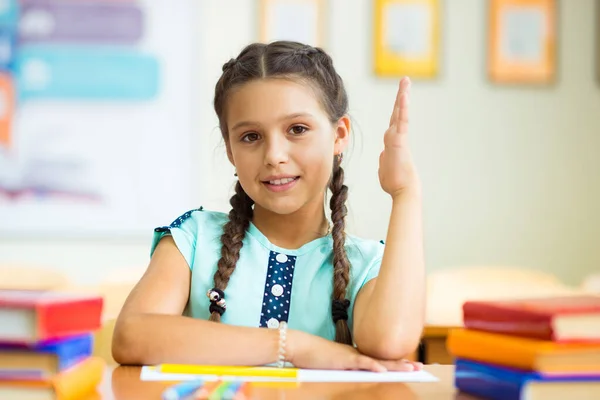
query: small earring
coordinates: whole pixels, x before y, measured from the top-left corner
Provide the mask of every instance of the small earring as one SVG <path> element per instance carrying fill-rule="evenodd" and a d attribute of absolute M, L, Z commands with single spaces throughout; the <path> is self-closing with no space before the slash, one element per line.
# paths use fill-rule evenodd
<path fill-rule="evenodd" d="M 341 164 L 343 160 L 343 153 L 340 153 L 337 155 L 338 159 L 338 163 Z"/>
<path fill-rule="evenodd" d="M 235 178 L 236 177 L 238 176 L 237 171 L 234 172 L 234 173 Z"/>

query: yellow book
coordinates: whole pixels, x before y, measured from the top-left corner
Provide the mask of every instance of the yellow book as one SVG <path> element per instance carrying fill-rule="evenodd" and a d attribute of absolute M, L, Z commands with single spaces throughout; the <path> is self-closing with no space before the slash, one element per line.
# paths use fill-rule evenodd
<path fill-rule="evenodd" d="M 297 379 L 299 369 L 295 368 L 258 367 L 242 366 L 221 366 L 177 364 L 160 364 L 158 370 L 163 373 L 202 375 L 230 376 L 245 377 L 269 377 L 282 378 Z"/>

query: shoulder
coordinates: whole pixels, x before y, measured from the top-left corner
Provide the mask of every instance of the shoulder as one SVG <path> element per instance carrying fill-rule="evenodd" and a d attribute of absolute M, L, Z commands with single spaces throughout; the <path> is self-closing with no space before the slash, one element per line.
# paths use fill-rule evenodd
<path fill-rule="evenodd" d="M 211 233 L 215 231 L 221 231 L 224 224 L 227 222 L 228 218 L 227 214 L 221 212 L 206 210 L 202 206 L 197 209 L 187 211 L 179 216 L 168 225 L 158 227 L 154 229 L 154 233 L 164 233 L 172 231 L 174 229 L 180 229 L 196 236 L 205 233 Z"/>
<path fill-rule="evenodd" d="M 157 227 L 154 231 L 150 254 L 152 256 L 160 240 L 166 235 L 171 235 L 173 238 L 177 247 L 184 256 L 190 268 L 193 266 L 196 247 L 199 246 L 206 248 L 213 243 L 218 243 L 219 239 L 222 234 L 224 225 L 228 219 L 227 214 L 220 212 L 206 210 L 202 207 L 187 211 L 176 218 L 168 225 Z"/>
<path fill-rule="evenodd" d="M 371 265 L 372 263 L 380 261 L 383 256 L 385 245 L 383 240 L 377 240 L 361 238 L 356 236 L 347 234 L 345 247 L 348 258 L 351 264 L 354 268 L 358 267 Z"/>

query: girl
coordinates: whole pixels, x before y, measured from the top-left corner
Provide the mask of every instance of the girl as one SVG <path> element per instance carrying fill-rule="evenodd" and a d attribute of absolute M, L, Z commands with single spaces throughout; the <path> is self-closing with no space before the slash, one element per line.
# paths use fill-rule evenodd
<path fill-rule="evenodd" d="M 169 226 L 156 228 L 148 269 L 127 300 L 116 323 L 113 341 L 114 360 L 123 364 L 192 363 L 196 364 L 255 365 L 289 362 L 300 368 L 387 370 L 412 370 L 422 365 L 402 360 L 417 347 L 424 322 L 424 267 L 421 222 L 421 187 L 407 144 L 409 79 L 401 80 L 379 162 L 379 177 L 382 188 L 392 197 L 392 208 L 386 244 L 344 234 L 347 192 L 341 166 L 350 131 L 347 96 L 341 79 L 334 69 L 332 60 L 323 50 L 293 42 L 248 45 L 238 56 L 225 64 L 215 90 L 214 105 L 229 158 L 238 178 L 229 215 L 200 209 L 186 212 Z M 326 219 L 323 204 L 328 186 L 331 191 L 331 223 Z"/>

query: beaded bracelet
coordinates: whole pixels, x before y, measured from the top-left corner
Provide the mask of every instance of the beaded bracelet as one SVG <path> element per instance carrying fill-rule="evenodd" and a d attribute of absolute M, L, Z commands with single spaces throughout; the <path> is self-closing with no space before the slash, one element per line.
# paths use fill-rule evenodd
<path fill-rule="evenodd" d="M 279 325 L 279 346 L 278 353 L 277 368 L 283 368 L 285 364 L 286 348 L 287 323 L 283 320 Z"/>

